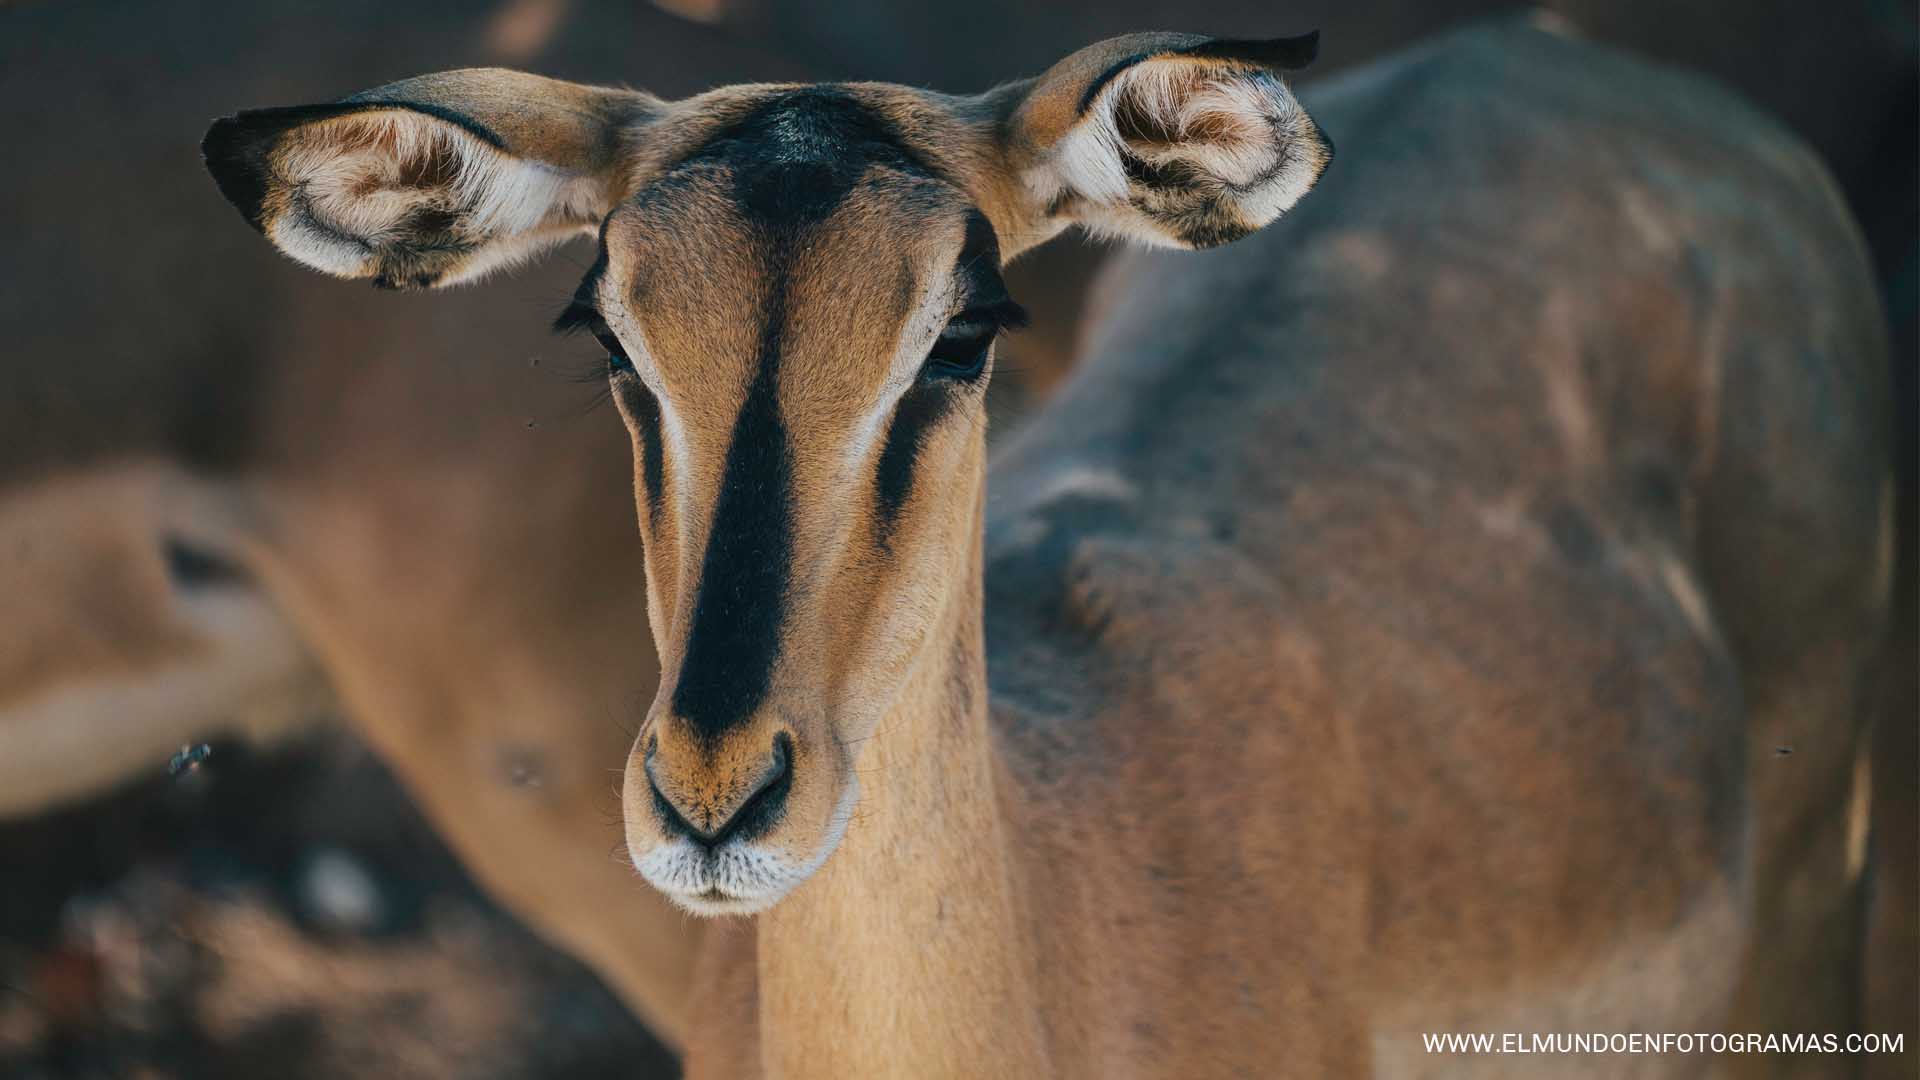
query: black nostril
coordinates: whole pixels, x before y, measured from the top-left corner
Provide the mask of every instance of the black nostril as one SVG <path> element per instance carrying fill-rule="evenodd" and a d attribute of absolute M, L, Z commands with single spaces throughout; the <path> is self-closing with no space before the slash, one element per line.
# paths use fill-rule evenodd
<path fill-rule="evenodd" d="M 782 817 L 791 783 L 792 742 L 789 735 L 784 732 L 776 736 L 768 765 L 747 797 L 727 820 L 711 831 L 697 827 L 683 815 L 663 793 L 653 775 L 650 761 L 647 770 L 653 803 L 666 829 L 683 835 L 708 848 L 716 847 L 730 839 L 750 840 L 770 830 Z"/>

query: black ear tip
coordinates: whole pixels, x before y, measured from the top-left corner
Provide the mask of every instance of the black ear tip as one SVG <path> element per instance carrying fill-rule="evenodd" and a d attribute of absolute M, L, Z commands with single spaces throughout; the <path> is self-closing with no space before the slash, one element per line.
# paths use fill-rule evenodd
<path fill-rule="evenodd" d="M 1318 28 L 1288 39 L 1281 39 L 1285 46 L 1283 52 L 1291 54 L 1283 65 L 1291 69 L 1306 68 L 1318 58 L 1321 33 Z"/>
<path fill-rule="evenodd" d="M 282 137 L 298 125 L 365 109 L 364 105 L 331 104 L 245 110 L 213 121 L 201 141 L 203 162 L 222 193 L 257 231 L 263 231 L 262 210 L 271 173 L 270 156 Z"/>
<path fill-rule="evenodd" d="M 234 160 L 240 141 L 240 125 L 238 116 L 228 116 L 214 120 L 207 129 L 200 143 L 200 151 L 203 162 L 218 177 L 218 169 L 223 165 Z"/>
<path fill-rule="evenodd" d="M 1318 56 L 1320 33 L 1317 29 L 1297 36 L 1258 40 L 1238 39 L 1211 39 L 1181 51 L 1185 55 L 1240 60 L 1283 70 L 1295 70 L 1308 67 Z"/>
<path fill-rule="evenodd" d="M 200 149 L 204 160 L 219 152 L 229 138 L 233 118 L 229 116 L 215 119 L 209 125 L 200 144 Z"/>
<path fill-rule="evenodd" d="M 258 125 L 248 123 L 248 116 L 243 113 L 215 120 L 208 128 L 200 144 L 203 163 L 222 194 L 257 231 L 263 231 L 262 208 L 266 192 L 266 152 L 271 142 L 263 146 Z"/>

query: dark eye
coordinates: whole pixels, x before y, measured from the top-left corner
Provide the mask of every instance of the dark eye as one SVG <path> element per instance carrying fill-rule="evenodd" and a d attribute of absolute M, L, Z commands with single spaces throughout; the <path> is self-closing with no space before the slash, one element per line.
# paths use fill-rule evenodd
<path fill-rule="evenodd" d="M 988 352 L 999 329 L 998 324 L 990 318 L 963 312 L 945 327 L 931 349 L 922 369 L 922 377 L 969 382 L 980 377 L 984 370 Z"/>
<path fill-rule="evenodd" d="M 169 579 L 183 591 L 250 584 L 251 575 L 224 554 L 167 533 L 162 538 L 162 550 Z"/>
<path fill-rule="evenodd" d="M 618 338 L 607 328 L 601 326 L 594 329 L 594 337 L 608 352 L 607 363 L 610 374 L 630 373 L 634 370 L 633 366 Z"/>

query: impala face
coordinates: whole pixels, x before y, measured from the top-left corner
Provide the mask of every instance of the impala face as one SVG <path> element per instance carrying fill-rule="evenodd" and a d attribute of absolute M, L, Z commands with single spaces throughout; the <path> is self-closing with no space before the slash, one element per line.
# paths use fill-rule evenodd
<path fill-rule="evenodd" d="M 613 212 L 602 229 L 603 255 L 560 324 L 592 332 L 608 350 L 612 392 L 634 438 L 640 525 L 646 544 L 651 611 L 666 674 L 625 775 L 626 828 L 635 865 L 646 878 L 697 912 L 747 912 L 766 906 L 811 873 L 839 842 L 855 800 L 854 749 L 873 731 L 954 582 L 960 580 L 982 473 L 982 404 L 995 334 L 1023 318 L 1001 281 L 996 231 L 963 191 L 911 147 L 884 118 L 885 99 L 874 93 L 814 88 L 768 92 Z"/>
<path fill-rule="evenodd" d="M 1198 248 L 1233 239 L 1279 216 L 1317 180 L 1331 149 L 1275 73 L 1311 58 L 1313 38 L 1235 44 L 1179 35 L 1133 35 L 1082 50 L 1039 78 L 964 100 L 882 85 L 738 87 L 675 103 L 500 71 L 453 72 L 393 85 L 333 105 L 242 114 L 213 126 L 204 149 L 221 190 L 283 251 L 317 268 L 394 287 L 431 287 L 468 279 L 573 235 L 597 234 L 599 254 L 556 328 L 592 334 L 606 348 L 612 393 L 632 436 L 650 608 L 664 676 L 626 768 L 623 799 L 629 850 L 639 872 L 686 908 L 706 914 L 757 912 L 781 898 L 829 858 L 859 797 L 853 766 L 932 638 L 970 610 L 984 482 L 983 401 L 996 336 L 1024 319 L 999 277 L 1003 260 L 1073 223 L 1157 243 Z"/>

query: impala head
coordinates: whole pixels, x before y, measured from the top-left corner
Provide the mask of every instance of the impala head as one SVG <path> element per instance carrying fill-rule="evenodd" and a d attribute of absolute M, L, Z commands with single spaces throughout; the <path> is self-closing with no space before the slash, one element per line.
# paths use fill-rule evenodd
<path fill-rule="evenodd" d="M 1277 74 L 1312 59 L 1314 37 L 1243 43 L 1158 33 L 1117 38 L 1072 55 L 1041 77 L 966 99 L 878 84 L 731 87 L 679 102 L 502 71 L 458 71 L 397 83 L 330 105 L 244 113 L 213 126 L 204 149 L 220 188 L 287 255 L 329 273 L 410 289 L 464 281 L 573 235 L 596 235 L 599 254 L 557 326 L 592 334 L 606 348 L 613 396 L 632 435 L 651 613 L 664 676 L 628 764 L 623 798 L 630 852 L 647 879 L 698 913 L 750 912 L 769 906 L 820 866 L 837 844 L 858 794 L 852 766 L 928 641 L 975 583 L 984 465 L 982 401 L 996 335 L 1023 319 L 999 276 L 1004 260 L 1074 223 L 1156 244 L 1201 248 L 1233 239 L 1278 217 L 1317 180 L 1331 150 Z"/>

